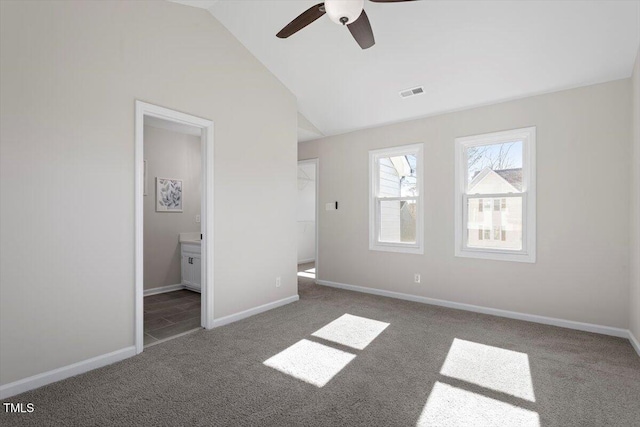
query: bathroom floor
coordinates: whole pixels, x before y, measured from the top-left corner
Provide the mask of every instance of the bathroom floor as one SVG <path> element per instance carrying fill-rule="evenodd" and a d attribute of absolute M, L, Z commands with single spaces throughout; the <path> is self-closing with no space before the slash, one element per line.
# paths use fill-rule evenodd
<path fill-rule="evenodd" d="M 153 295 L 144 297 L 144 345 L 146 346 L 171 337 L 200 327 L 201 323 L 201 297 L 200 293 L 187 290 L 179 290 L 171 292 Z"/>

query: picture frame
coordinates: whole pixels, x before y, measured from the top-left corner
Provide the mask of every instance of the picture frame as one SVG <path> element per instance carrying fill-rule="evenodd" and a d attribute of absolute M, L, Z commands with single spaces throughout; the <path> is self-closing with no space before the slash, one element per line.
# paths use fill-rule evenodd
<path fill-rule="evenodd" d="M 175 213 L 179 213 L 183 212 L 183 180 L 181 179 L 166 178 L 156 177 L 156 212 Z"/>

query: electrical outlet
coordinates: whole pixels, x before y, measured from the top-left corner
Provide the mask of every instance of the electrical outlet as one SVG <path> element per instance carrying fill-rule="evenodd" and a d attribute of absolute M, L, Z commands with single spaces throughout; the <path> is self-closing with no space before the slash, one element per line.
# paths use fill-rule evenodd
<path fill-rule="evenodd" d="M 195 220 L 196 223 L 200 223 L 201 222 L 200 217 L 201 219 L 200 215 L 196 215 Z"/>
<path fill-rule="evenodd" d="M 281 286 L 281 277 L 276 277 L 275 284 L 275 285 L 277 288 Z"/>
<path fill-rule="evenodd" d="M 414 275 L 414 282 L 416 283 L 420 283 L 421 281 L 421 275 L 417 273 L 415 274 Z"/>

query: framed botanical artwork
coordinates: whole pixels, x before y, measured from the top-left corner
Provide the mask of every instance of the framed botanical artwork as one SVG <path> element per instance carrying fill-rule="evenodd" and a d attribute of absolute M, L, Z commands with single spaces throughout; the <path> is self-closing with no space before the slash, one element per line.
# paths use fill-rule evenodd
<path fill-rule="evenodd" d="M 156 212 L 183 212 L 183 181 L 180 179 L 173 179 L 156 177 Z"/>

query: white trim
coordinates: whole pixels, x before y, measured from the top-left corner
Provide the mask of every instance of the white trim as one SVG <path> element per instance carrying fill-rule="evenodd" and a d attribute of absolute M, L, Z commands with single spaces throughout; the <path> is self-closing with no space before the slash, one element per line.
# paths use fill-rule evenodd
<path fill-rule="evenodd" d="M 145 349 L 155 345 L 164 343 L 165 342 L 170 341 L 177 338 L 193 333 L 197 331 L 201 331 L 202 330 L 201 326 L 193 329 L 181 333 L 164 338 L 160 340 L 154 341 L 145 345 Z"/>
<path fill-rule="evenodd" d="M 143 197 L 144 189 L 144 117 L 153 117 L 201 129 L 202 168 L 204 175 L 202 181 L 201 229 L 203 236 L 201 245 L 202 259 L 202 301 L 201 326 L 207 329 L 213 328 L 214 310 L 214 270 L 213 266 L 214 184 L 213 180 L 214 172 L 214 126 L 212 121 L 137 100 L 135 104 L 135 272 L 134 341 L 137 354 L 144 350 L 143 305 L 144 291 L 143 287 L 144 279 L 143 275 L 144 269 L 143 261 L 144 255 L 143 223 L 144 219 Z"/>
<path fill-rule="evenodd" d="M 299 300 L 299 295 L 296 294 L 292 296 L 243 311 L 214 320 L 214 327 L 218 327 L 222 326 L 268 311 Z"/>
<path fill-rule="evenodd" d="M 640 343 L 636 337 L 635 337 L 631 331 L 630 329 L 628 332 L 628 337 L 630 342 L 632 346 L 635 350 L 638 355 L 639 357 L 640 355 Z"/>
<path fill-rule="evenodd" d="M 455 256 L 460 257 L 532 263 L 536 263 L 536 126 L 510 130 L 472 136 L 460 137 L 455 139 L 455 156 L 454 219 L 454 244 Z M 507 197 L 521 196 L 523 201 L 523 234 L 522 251 L 517 251 L 475 248 L 466 247 L 465 231 L 466 215 L 467 211 L 464 207 L 464 201 L 467 197 L 466 190 L 467 185 L 466 148 L 470 146 L 488 145 L 519 140 L 523 143 L 522 149 L 523 159 L 523 192 L 509 196 L 510 193 L 486 196 Z"/>
<path fill-rule="evenodd" d="M 201 326 L 206 329 L 212 329 L 214 325 L 214 278 L 215 274 L 214 265 L 214 162 L 214 123 L 208 120 L 208 126 L 202 129 L 201 141 L 202 151 L 201 159 L 202 163 L 201 169 L 205 175 L 202 180 L 202 187 L 201 230 L 202 234 L 201 249 L 202 268 L 201 277 L 201 297 L 203 302 L 201 305 L 201 317 L 202 321 Z"/>
<path fill-rule="evenodd" d="M 171 292 L 179 290 L 185 289 L 185 286 L 181 284 L 175 284 L 174 285 L 170 285 L 159 287 L 146 289 L 145 288 L 143 293 L 144 297 L 158 294 Z"/>
<path fill-rule="evenodd" d="M 299 265 L 312 262 L 315 262 L 315 258 L 310 258 L 308 259 L 300 260 L 296 263 Z"/>
<path fill-rule="evenodd" d="M 473 305 L 407 294 L 379 289 L 358 286 L 322 280 L 316 280 L 316 284 L 342 289 L 415 302 L 491 315 L 549 325 L 619 337 L 625 338 L 629 338 L 629 331 L 625 329 L 611 327 L 542 316 Z"/>
<path fill-rule="evenodd" d="M 10 383 L 0 386 L 0 399 L 4 399 L 22 393 L 68 378 L 117 362 L 136 355 L 136 350 L 135 346 L 131 346 L 119 350 L 98 356 L 79 362 L 29 377 Z"/>
<path fill-rule="evenodd" d="M 315 262 L 316 277 L 318 277 L 319 267 L 319 241 L 320 215 L 321 211 L 320 206 L 320 199 L 319 192 L 320 188 L 319 184 L 320 178 L 320 163 L 319 158 L 312 158 L 310 159 L 298 160 L 298 165 L 301 163 L 315 163 L 315 202 L 316 206 L 315 229 L 315 259 L 306 261 L 298 261 L 298 265 L 305 262 Z"/>
<path fill-rule="evenodd" d="M 424 161 L 424 143 L 413 144 L 383 148 L 369 151 L 369 219 L 369 250 L 424 255 L 424 178 L 425 174 L 423 169 Z M 378 201 L 387 199 L 416 199 L 417 207 L 416 230 L 416 240 L 415 244 L 388 242 L 380 242 L 378 232 L 380 228 L 379 219 L 379 206 Z M 379 168 L 377 166 L 377 161 L 381 157 L 399 156 L 413 153 L 416 157 L 416 169 L 418 173 L 416 184 L 418 197 L 384 198 L 378 197 Z"/>

